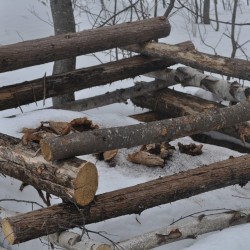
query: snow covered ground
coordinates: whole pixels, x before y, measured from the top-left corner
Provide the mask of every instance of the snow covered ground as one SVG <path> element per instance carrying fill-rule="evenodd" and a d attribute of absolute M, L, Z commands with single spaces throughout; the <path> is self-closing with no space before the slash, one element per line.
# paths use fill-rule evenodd
<path fill-rule="evenodd" d="M 250 183 L 243 188 L 236 186 L 229 187 L 195 196 L 191 198 L 160 206 L 145 211 L 140 215 L 129 215 L 86 226 L 90 230 L 107 232 L 107 236 L 114 241 L 121 241 L 146 232 L 169 225 L 172 221 L 192 213 L 210 209 L 238 209 L 250 207 Z M 238 152 L 215 146 L 204 144 L 202 155 L 194 157 L 180 153 L 177 147 L 172 157 L 164 168 L 150 168 L 130 163 L 126 159 L 127 154 L 136 150 L 136 148 L 120 150 L 116 160 L 116 168 L 110 168 L 108 164 L 101 161 L 90 155 L 80 157 L 96 164 L 99 174 L 99 184 L 98 193 L 102 193 L 133 185 L 164 176 L 219 161 L 227 159 L 231 156 L 241 156 Z M 98 124 L 107 127 L 138 123 L 138 122 L 126 116 L 143 111 L 130 104 L 115 104 L 93 110 L 81 112 L 75 112 L 59 110 L 47 110 L 31 111 L 43 107 L 40 101 L 37 106 L 33 104 L 22 107 L 24 114 L 18 109 L 13 109 L 0 112 L 0 132 L 19 137 L 23 136 L 20 132 L 23 127 L 37 127 L 41 121 L 68 121 L 77 117 L 87 116 Z M 49 22 L 50 13 L 48 8 L 38 1 L 26 0 L 0 0 L 0 45 L 48 36 L 53 34 L 53 28 L 47 23 L 40 20 L 30 12 L 35 11 L 38 15 Z M 196 239 L 189 239 L 163 246 L 156 249 L 177 250 L 181 249 L 196 250 L 239 250 L 248 249 L 250 245 L 250 224 L 237 226 L 221 231 L 200 236 Z M 192 39 L 199 51 L 210 53 L 214 52 L 202 43 L 198 36 L 194 37 L 196 27 L 189 23 L 185 17 L 185 12 L 180 12 L 171 18 L 172 30 L 170 36 L 161 40 L 170 43 L 176 43 Z M 0 199 L 13 199 L 34 201 L 43 204 L 33 187 L 26 187 L 23 191 L 19 191 L 20 182 L 12 178 L 0 176 Z M 0 86 L 11 84 L 43 76 L 45 72 L 50 76 L 52 69 L 52 63 L 0 74 Z M 122 86 L 129 86 L 133 85 L 132 79 L 114 83 L 114 84 L 81 91 L 76 94 L 77 98 L 81 98 L 103 93 Z M 9 249 L 49 249 L 47 243 L 38 239 L 15 246 L 8 246 L 6 241 L 0 238 L 0 243 Z M 0 206 L 15 211 L 24 212 L 40 208 L 24 202 L 0 201 Z M 207 42 L 213 46 L 217 44 L 226 28 L 221 27 L 220 33 L 214 31 L 212 27 L 201 28 Z M 223 36 L 216 50 L 220 55 L 230 56 L 231 50 L 230 40 Z M 77 67 L 84 67 L 99 63 L 95 58 L 88 56 L 82 56 L 77 59 Z M 249 22 L 249 16 L 250 8 L 242 5 L 241 14 L 236 17 L 238 22 Z M 77 19 L 80 29 L 90 28 L 85 15 L 78 15 Z M 223 10 L 219 3 L 219 10 L 220 18 L 224 20 L 230 20 L 231 12 Z M 241 28 L 240 40 L 243 44 L 248 38 L 245 28 Z M 170 143 L 175 146 L 178 142 L 187 143 L 193 142 L 188 136 Z M 93 239 L 106 242 L 103 238 L 94 234 L 90 234 Z M 246 52 L 249 56 L 250 44 L 245 44 Z M 54 197 L 52 203 L 59 203 L 60 199 Z M 46 106 L 50 106 L 52 101 L 46 100 Z M 103 60 L 109 60 L 99 53 Z M 12 118 L 5 118 L 11 115 L 17 115 Z M 141 76 L 137 79 L 149 79 Z M 238 57 L 242 58 L 242 54 L 238 53 Z"/>

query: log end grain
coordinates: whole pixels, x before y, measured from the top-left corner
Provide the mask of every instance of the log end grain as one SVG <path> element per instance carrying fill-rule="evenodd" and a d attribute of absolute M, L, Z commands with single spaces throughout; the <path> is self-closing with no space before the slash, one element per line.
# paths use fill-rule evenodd
<path fill-rule="evenodd" d="M 95 195 L 98 187 L 98 173 L 96 167 L 93 163 L 87 162 L 83 164 L 82 164 L 79 171 L 77 176 L 74 182 L 75 199 L 77 203 L 78 204 L 83 206 L 87 205 L 92 201 L 93 201 Z"/>
<path fill-rule="evenodd" d="M 3 219 L 2 224 L 2 231 L 5 237 L 5 241 L 6 240 L 12 245 L 16 243 L 15 241 L 16 239 L 15 234 L 13 228 L 10 223 L 9 224 L 8 218 L 4 218 L 6 219 Z"/>

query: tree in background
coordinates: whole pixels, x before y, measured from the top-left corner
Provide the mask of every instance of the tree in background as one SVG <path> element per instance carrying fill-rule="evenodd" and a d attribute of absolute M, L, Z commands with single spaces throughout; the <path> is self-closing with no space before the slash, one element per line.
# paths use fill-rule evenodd
<path fill-rule="evenodd" d="M 75 26 L 75 22 L 72 4 L 71 0 L 50 0 L 51 11 L 54 25 L 54 29 L 55 35 L 57 35 L 65 33 L 74 32 L 76 31 Z M 53 70 L 53 74 L 58 74 L 74 70 L 76 65 L 76 59 L 75 57 L 73 58 L 56 61 L 54 64 Z M 53 104 L 54 106 L 58 106 L 63 104 L 64 103 L 68 102 L 73 101 L 75 100 L 74 95 L 74 93 L 70 92 L 70 89 L 68 94 L 52 98 Z"/>

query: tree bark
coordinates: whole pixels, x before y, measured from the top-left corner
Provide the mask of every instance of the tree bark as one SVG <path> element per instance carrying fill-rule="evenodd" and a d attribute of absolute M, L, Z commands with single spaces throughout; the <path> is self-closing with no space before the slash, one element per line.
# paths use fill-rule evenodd
<path fill-rule="evenodd" d="M 124 215 L 134 213 L 138 214 L 147 209 L 163 204 L 190 197 L 202 193 L 232 185 L 239 184 L 243 185 L 250 180 L 250 157 L 248 155 L 230 159 L 170 176 L 162 177 L 158 179 L 134 186 L 102 194 L 95 197 L 95 202 L 84 207 L 78 208 L 73 204 L 61 204 L 4 219 L 2 223 L 2 229 L 6 238 L 10 244 L 15 244 L 30 240 L 35 238 L 62 230 L 71 228 L 97 222 Z"/>
<path fill-rule="evenodd" d="M 186 51 L 178 45 L 169 45 L 161 43 L 148 43 L 144 45 L 134 45 L 126 46 L 124 49 L 135 52 L 150 56 L 158 57 L 170 60 L 170 59 L 177 63 L 181 63 L 188 66 L 199 69 L 224 75 L 242 79 L 246 80 L 250 80 L 250 67 L 249 62 L 239 59 L 234 59 L 220 56 L 216 55 L 210 55 L 205 53 L 199 52 L 194 49 L 189 49 Z"/>
<path fill-rule="evenodd" d="M 72 4 L 71 0 L 50 0 L 51 11 L 54 25 L 54 29 L 55 35 L 59 35 L 65 33 L 76 32 L 75 25 L 75 21 L 74 17 Z M 74 57 L 58 61 L 55 61 L 53 69 L 53 74 L 58 74 L 62 73 L 69 72 L 75 69 L 76 63 L 76 58 Z M 74 92 L 70 93 L 68 93 L 64 95 L 57 97 L 52 98 L 53 106 L 58 105 L 75 100 L 74 96 Z M 70 88 L 69 91 L 70 92 Z"/>
<path fill-rule="evenodd" d="M 40 141 L 42 154 L 46 160 L 52 161 L 78 155 L 96 153 L 102 152 L 114 149 L 125 148 L 146 144 L 166 141 L 190 135 L 213 130 L 217 130 L 224 127 L 229 127 L 242 122 L 250 120 L 250 102 L 247 101 L 233 106 L 215 110 L 208 111 L 201 113 L 182 117 L 143 124 L 139 124 L 127 126 L 101 129 L 63 136 L 52 139 L 44 139 Z"/>
<path fill-rule="evenodd" d="M 21 105 L 27 104 L 48 98 L 68 93 L 68 90 L 75 91 L 91 87 L 103 85 L 115 81 L 137 76 L 148 72 L 164 68 L 173 64 L 172 60 L 162 60 L 158 58 L 151 58 L 143 56 L 136 56 L 131 58 L 121 60 L 87 68 L 81 69 L 67 73 L 41 78 L 0 88 L 0 110 L 17 107 Z"/>
<path fill-rule="evenodd" d="M 135 86 L 123 89 L 119 89 L 112 92 L 108 92 L 102 95 L 100 95 L 88 98 L 75 101 L 74 102 L 66 103 L 61 106 L 62 105 L 53 107 L 55 108 L 77 111 L 82 111 L 107 105 L 114 103 L 122 103 L 126 102 L 130 98 L 146 94 L 146 93 L 161 89 L 162 89 L 168 86 L 168 85 L 165 81 L 157 80 L 149 83 L 143 82 L 138 82 Z"/>
<path fill-rule="evenodd" d="M 172 89 L 164 89 L 153 93 L 149 93 L 131 99 L 132 102 L 137 106 L 144 108 L 150 109 L 158 113 L 158 119 L 155 120 L 180 117 L 186 115 L 191 115 L 219 108 L 225 107 L 224 105 L 210 101 L 209 101 L 187 94 L 171 90 Z M 242 132 L 244 128 L 248 128 L 247 124 L 236 125 L 238 126 L 227 127 L 221 128 L 218 132 L 235 138 L 242 141 Z M 244 142 L 250 142 L 250 135 L 245 134 Z M 225 141 L 222 146 L 230 146 L 231 141 Z M 243 146 L 238 149 L 245 152 L 250 150 Z M 194 138 L 198 139 L 200 137 L 202 139 L 205 135 L 193 135 Z M 139 119 L 143 119 L 143 117 L 139 117 Z M 234 148 L 237 144 L 233 144 Z M 216 146 L 218 143 L 216 141 Z M 135 115 L 135 119 L 137 118 Z M 204 143 L 207 141 L 203 141 Z"/>
<path fill-rule="evenodd" d="M 85 205 L 90 203 L 94 198 L 98 184 L 98 175 L 97 170 L 94 164 L 75 158 L 66 161 L 50 163 L 45 161 L 37 151 L 40 146 L 32 144 L 28 147 L 22 145 L 20 140 L 6 135 L 0 134 L 0 172 L 7 175 L 22 181 L 26 184 L 33 185 L 35 188 L 40 189 L 60 197 L 64 200 L 73 202 L 80 205 Z"/>
<path fill-rule="evenodd" d="M 210 24 L 210 0 L 204 0 L 203 16 L 203 23 L 206 24 Z"/>
<path fill-rule="evenodd" d="M 125 23 L 112 26 L 83 31 L 82 32 L 65 34 L 39 39 L 27 41 L 9 45 L 1 46 L 0 49 L 0 72 L 4 72 L 58 60 L 100 51 L 122 46 L 149 41 L 153 39 L 164 37 L 169 35 L 170 31 L 170 25 L 165 17 L 158 17 L 129 23 Z"/>

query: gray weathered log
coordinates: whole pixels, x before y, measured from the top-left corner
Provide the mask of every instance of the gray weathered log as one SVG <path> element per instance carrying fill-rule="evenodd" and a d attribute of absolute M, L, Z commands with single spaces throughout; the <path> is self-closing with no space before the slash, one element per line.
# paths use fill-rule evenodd
<path fill-rule="evenodd" d="M 84 99 L 78 100 L 73 102 L 65 103 L 62 105 L 57 105 L 53 107 L 55 108 L 77 111 L 82 111 L 107 105 L 115 103 L 122 103 L 126 102 L 130 98 L 146 94 L 147 93 L 167 87 L 168 85 L 165 81 L 157 80 L 149 83 L 145 82 L 137 82 L 135 86 L 127 88 L 122 89 L 118 89 L 112 92 L 108 92 L 102 95 L 100 95 Z"/>
<path fill-rule="evenodd" d="M 58 35 L 72 32 L 76 32 L 75 25 L 75 21 L 74 16 L 72 2 L 71 0 L 50 0 L 50 4 L 53 21 L 55 35 Z M 75 69 L 76 63 L 76 59 L 77 58 L 74 57 L 70 58 L 54 62 L 53 70 L 53 74 L 58 74 L 72 71 Z M 69 88 L 68 94 L 63 95 L 52 98 L 53 106 L 58 105 L 75 100 L 74 96 L 74 92 L 71 92 Z"/>
<path fill-rule="evenodd" d="M 89 204 L 93 199 L 97 190 L 98 184 L 98 174 L 95 165 L 89 162 L 75 158 L 64 161 L 60 161 L 52 163 L 46 162 L 38 151 L 39 147 L 38 145 L 32 144 L 29 146 L 23 146 L 20 140 L 0 133 L 0 171 L 1 173 L 12 177 L 22 181 L 26 184 L 32 185 L 36 188 L 58 196 L 64 200 L 73 202 L 77 204 L 84 205 Z"/>
<path fill-rule="evenodd" d="M 151 42 L 143 45 L 133 45 L 127 46 L 124 49 L 135 52 L 150 56 L 158 57 L 166 59 L 173 60 L 177 63 L 181 63 L 188 66 L 202 70 L 216 73 L 224 75 L 238 78 L 246 80 L 250 80 L 250 65 L 248 61 L 240 59 L 234 59 L 216 55 L 212 55 L 200 52 L 194 49 L 190 49 L 184 50 L 177 45 L 171 45 L 160 43 L 155 43 Z"/>
<path fill-rule="evenodd" d="M 233 106 L 204 112 L 202 113 L 172 119 L 127 126 L 99 129 L 88 131 L 81 133 L 68 135 L 51 139 L 45 139 L 40 141 L 42 153 L 45 159 L 51 161 L 79 155 L 103 152 L 114 149 L 125 148 L 146 144 L 166 141 L 190 135 L 213 130 L 217 130 L 224 127 L 229 127 L 241 122 L 244 122 L 250 120 L 250 102 L 247 101 Z"/>
<path fill-rule="evenodd" d="M 96 196 L 94 202 L 84 207 L 77 207 L 73 204 L 59 204 L 27 213 L 4 219 L 2 226 L 3 231 L 6 238 L 11 244 L 15 244 L 30 240 L 41 236 L 86 224 L 94 223 L 127 214 L 138 214 L 147 209 L 163 204 L 190 197 L 205 192 L 237 184 L 245 185 L 250 179 L 250 156 L 246 155 L 236 158 L 230 159 L 209 165 L 179 173 L 171 176 L 164 177 L 134 186 L 102 194 Z"/>
<path fill-rule="evenodd" d="M 109 49 L 116 47 L 145 42 L 154 39 L 168 36 L 170 32 L 170 25 L 168 21 L 165 17 L 157 17 L 129 23 L 125 23 L 112 26 L 105 27 L 87 30 L 81 32 L 64 34 L 50 37 L 27 41 L 9 45 L 0 46 L 0 72 L 4 72 L 49 62 L 86 54 Z"/>
<path fill-rule="evenodd" d="M 169 66 L 174 64 L 171 60 L 162 60 L 158 58 L 151 58 L 143 56 L 137 56 L 130 58 L 118 61 L 90 67 L 70 72 L 38 79 L 3 87 L 0 88 L 0 110 L 11 108 L 15 108 L 21 105 L 27 104 L 48 98 L 68 93 L 68 90 L 75 91 L 105 84 L 132 77 Z"/>
<path fill-rule="evenodd" d="M 198 97 L 188 94 L 179 92 L 169 89 L 162 89 L 161 91 L 157 91 L 152 93 L 148 93 L 131 99 L 134 104 L 140 107 L 150 109 L 159 113 L 164 114 L 164 116 L 170 118 L 174 118 L 183 116 L 188 115 L 200 113 L 208 110 L 213 109 L 221 108 L 225 107 L 224 105 L 214 102 L 202 99 Z M 219 132 L 223 133 L 241 140 L 241 131 L 237 128 L 235 126 L 231 127 L 226 127 L 219 130 Z M 245 141 L 249 142 L 250 137 L 246 134 Z M 249 127 L 247 124 L 241 124 L 240 129 L 241 127 L 242 130 L 243 126 Z"/>

